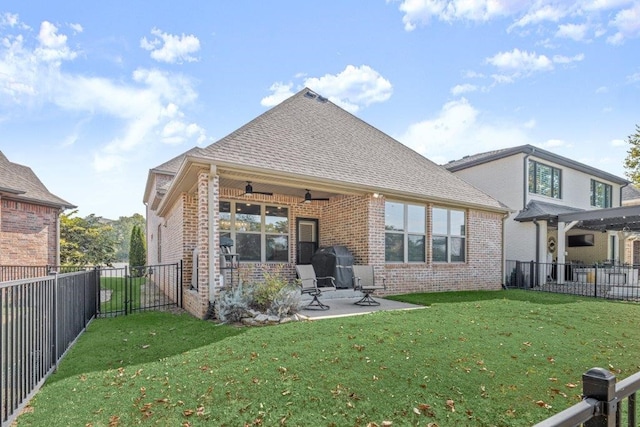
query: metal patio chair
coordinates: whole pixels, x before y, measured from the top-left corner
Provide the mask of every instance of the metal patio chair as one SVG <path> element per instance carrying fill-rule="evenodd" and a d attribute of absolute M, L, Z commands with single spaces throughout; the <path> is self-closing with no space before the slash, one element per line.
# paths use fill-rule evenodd
<path fill-rule="evenodd" d="M 322 293 L 322 291 L 332 290 L 336 291 L 335 281 L 334 277 L 329 276 L 325 277 L 317 277 L 313 265 L 296 265 L 296 270 L 300 280 L 301 294 L 307 294 L 313 297 L 310 303 L 302 307 L 304 309 L 310 309 L 327 310 L 331 307 L 322 303 L 318 298 Z M 318 279 L 328 279 L 330 286 L 318 287 L 317 283 Z"/>
<path fill-rule="evenodd" d="M 358 305 L 375 306 L 381 305 L 378 301 L 374 300 L 371 295 L 378 290 L 386 290 L 385 278 L 381 276 L 378 278 L 382 280 L 382 285 L 377 285 L 375 281 L 374 270 L 373 266 L 367 265 L 353 265 L 353 273 L 354 289 L 363 292 L 364 296 L 354 304 Z"/>

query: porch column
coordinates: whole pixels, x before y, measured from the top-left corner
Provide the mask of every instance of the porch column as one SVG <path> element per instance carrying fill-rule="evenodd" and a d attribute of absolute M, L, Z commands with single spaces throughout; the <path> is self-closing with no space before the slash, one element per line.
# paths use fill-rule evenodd
<path fill-rule="evenodd" d="M 216 165 L 211 165 L 209 175 L 208 197 L 209 231 L 209 240 L 208 245 L 210 249 L 209 268 L 209 301 L 212 305 L 215 301 L 220 288 L 220 256 L 219 233 L 219 177 L 217 173 Z"/>
<path fill-rule="evenodd" d="M 557 255 L 557 284 L 565 284 L 565 270 L 564 266 L 566 261 L 565 257 L 566 247 L 566 241 L 565 222 L 558 222 L 557 226 L 558 228 Z"/>
<path fill-rule="evenodd" d="M 202 171 L 198 173 L 197 190 L 197 239 L 196 237 L 198 252 L 198 286 L 200 317 L 204 318 L 208 310 L 209 294 L 209 262 L 211 254 L 209 244 L 209 175 L 208 171 Z"/>
<path fill-rule="evenodd" d="M 539 286 L 547 282 L 547 276 L 551 271 L 548 264 L 548 260 L 547 256 L 548 252 L 547 246 L 548 234 L 548 222 L 545 220 L 541 220 L 539 223 L 539 245 L 537 257 L 539 261 L 537 275 L 537 281 L 535 285 Z"/>

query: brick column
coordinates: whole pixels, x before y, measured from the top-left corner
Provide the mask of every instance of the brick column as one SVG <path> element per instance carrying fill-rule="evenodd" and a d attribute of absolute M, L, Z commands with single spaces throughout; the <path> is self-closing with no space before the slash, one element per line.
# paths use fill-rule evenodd
<path fill-rule="evenodd" d="M 198 301 L 200 317 L 205 317 L 208 308 L 209 296 L 209 257 L 210 253 L 209 242 L 209 206 L 208 202 L 209 192 L 209 173 L 204 171 L 198 174 L 197 189 L 197 226 L 196 239 L 198 250 Z"/>

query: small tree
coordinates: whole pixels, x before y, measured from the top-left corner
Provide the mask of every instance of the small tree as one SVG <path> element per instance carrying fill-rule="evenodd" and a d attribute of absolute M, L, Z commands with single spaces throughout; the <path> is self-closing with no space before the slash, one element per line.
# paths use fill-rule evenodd
<path fill-rule="evenodd" d="M 141 227 L 136 224 L 132 229 L 130 241 L 129 256 L 129 264 L 133 271 L 137 271 L 137 275 L 141 275 L 142 271 L 140 269 L 136 269 L 136 267 L 141 267 L 145 266 L 146 262 L 146 246 L 144 236 Z"/>
<path fill-rule="evenodd" d="M 640 126 L 636 125 L 636 132 L 628 137 L 627 141 L 630 145 L 624 164 L 626 170 L 625 174 L 632 182 L 636 186 L 640 185 Z"/>

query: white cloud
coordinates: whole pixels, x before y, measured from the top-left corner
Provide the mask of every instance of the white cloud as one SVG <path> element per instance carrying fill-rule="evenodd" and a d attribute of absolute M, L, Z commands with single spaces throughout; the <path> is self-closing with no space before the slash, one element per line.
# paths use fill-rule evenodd
<path fill-rule="evenodd" d="M 269 90 L 273 92 L 272 94 L 266 97 L 261 100 L 261 105 L 267 107 L 271 107 L 276 105 L 280 103 L 294 94 L 292 90 L 293 86 L 293 83 L 283 84 L 285 83 L 277 82 L 272 84 Z"/>
<path fill-rule="evenodd" d="M 383 102 L 389 99 L 393 90 L 390 82 L 369 66 L 363 65 L 359 67 L 348 65 L 343 71 L 335 75 L 327 74 L 321 77 L 310 77 L 305 79 L 299 87 L 308 87 L 348 111 L 355 112 L 364 106 L 368 106 L 374 103 Z M 277 82 L 269 88 L 273 93 L 260 101 L 263 106 L 274 106 L 295 93 L 293 91 L 294 84 Z"/>
<path fill-rule="evenodd" d="M 0 27 L 20 28 L 25 30 L 30 28 L 29 26 L 21 22 L 18 14 L 13 14 L 7 12 L 0 14 Z"/>
<path fill-rule="evenodd" d="M 131 160 L 133 151 L 156 143 L 161 135 L 160 141 L 170 143 L 185 142 L 191 140 L 203 141 L 206 137 L 204 130 L 194 123 L 190 123 L 180 109 L 194 102 L 197 96 L 191 81 L 183 76 L 150 69 L 138 69 L 133 72 L 129 83 L 105 78 L 63 72 L 62 63 L 77 58 L 78 52 L 69 48 L 67 35 L 61 33 L 55 25 L 44 21 L 36 37 L 27 39 L 21 34 L 0 36 L 0 74 L 0 114 L 31 114 L 31 109 L 46 105 L 52 105 L 61 109 L 84 114 L 80 122 L 90 117 L 96 117 L 117 127 L 113 137 L 96 150 L 93 165 L 96 171 L 106 171 Z M 78 137 L 71 134 L 63 144 L 74 144 Z"/>
<path fill-rule="evenodd" d="M 570 64 L 574 62 L 578 62 L 584 60 L 584 54 L 578 54 L 571 57 L 569 57 L 561 55 L 554 55 L 553 58 L 553 62 L 559 64 Z"/>
<path fill-rule="evenodd" d="M 534 129 L 537 123 L 535 119 L 531 119 L 529 120 L 523 124 L 524 127 L 528 129 Z"/>
<path fill-rule="evenodd" d="M 397 139 L 436 163 L 442 164 L 455 159 L 461 158 L 465 155 L 518 145 L 531 143 L 530 138 L 516 125 L 512 125 L 502 120 L 497 124 L 484 122 L 481 113 L 464 98 L 446 103 L 435 117 L 413 124 L 401 135 Z"/>
<path fill-rule="evenodd" d="M 539 2 L 535 2 L 527 12 L 527 13 L 510 26 L 507 31 L 510 31 L 516 27 L 523 27 L 534 24 L 551 21 L 552 22 L 557 22 L 562 18 L 566 16 L 569 12 L 568 8 L 562 6 L 565 5 L 547 4 Z"/>
<path fill-rule="evenodd" d="M 640 3 L 636 2 L 631 8 L 619 11 L 610 23 L 611 26 L 615 27 L 617 31 L 614 35 L 609 37 L 607 40 L 610 44 L 618 45 L 623 43 L 625 39 L 640 37 Z"/>
<path fill-rule="evenodd" d="M 553 149 L 556 149 L 571 146 L 566 141 L 558 139 L 550 139 L 545 142 L 537 145 L 541 147 L 541 148 L 546 149 L 553 151 Z"/>
<path fill-rule="evenodd" d="M 567 38 L 577 41 L 584 41 L 587 35 L 588 28 L 586 24 L 562 24 L 558 26 L 558 30 L 556 33 L 556 37 Z"/>
<path fill-rule="evenodd" d="M 404 13 L 403 20 L 406 31 L 411 31 L 415 29 L 418 24 L 428 24 L 432 18 L 442 21 L 449 22 L 457 20 L 482 21 L 486 21 L 498 17 L 507 16 L 522 9 L 528 2 L 521 0 L 475 0 L 471 1 L 467 0 L 402 0 L 398 10 Z"/>
<path fill-rule="evenodd" d="M 457 85 L 453 87 L 450 91 L 452 95 L 457 96 L 461 95 L 465 93 L 472 92 L 476 91 L 478 89 L 477 86 L 470 84 L 460 84 L 462 85 Z"/>
<path fill-rule="evenodd" d="M 553 69 L 553 62 L 546 56 L 519 50 L 516 48 L 509 52 L 501 52 L 491 57 L 486 59 L 486 62 L 502 70 L 511 70 L 520 73 L 530 73 L 536 71 L 547 71 Z"/>
<path fill-rule="evenodd" d="M 640 82 L 640 72 L 638 72 L 631 75 L 627 76 L 627 82 L 631 83 Z"/>
<path fill-rule="evenodd" d="M 610 144 L 611 146 L 616 147 L 623 147 L 627 145 L 627 141 L 626 141 L 622 139 L 615 139 L 610 142 Z"/>
<path fill-rule="evenodd" d="M 151 57 L 158 62 L 174 63 L 191 62 L 197 62 L 198 58 L 190 55 L 200 50 L 200 41 L 196 36 L 183 34 L 179 36 L 164 33 L 155 27 L 150 33 L 157 37 L 148 41 L 146 37 L 141 38 L 140 46 L 146 50 L 151 51 Z"/>
<path fill-rule="evenodd" d="M 77 33 L 82 33 L 84 30 L 82 26 L 83 25 L 73 23 L 68 25 L 70 26 L 69 27 Z"/>
<path fill-rule="evenodd" d="M 601 94 L 610 92 L 609 91 L 609 90 L 606 86 L 602 86 L 598 88 L 597 88 L 595 92 L 597 94 Z"/>

